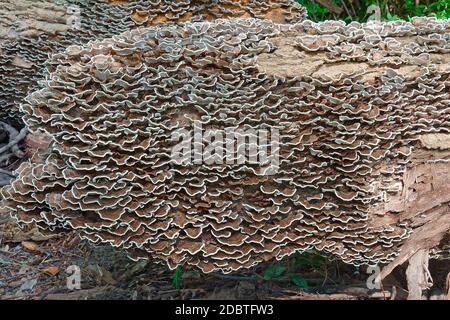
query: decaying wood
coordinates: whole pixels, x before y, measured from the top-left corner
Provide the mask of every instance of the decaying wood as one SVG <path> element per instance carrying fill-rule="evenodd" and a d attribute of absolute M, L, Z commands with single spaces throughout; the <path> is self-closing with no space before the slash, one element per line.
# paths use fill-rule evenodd
<path fill-rule="evenodd" d="M 0 154 L 11 149 L 19 148 L 17 146 L 17 144 L 23 139 L 24 139 L 28 132 L 28 130 L 26 127 L 22 128 L 20 132 L 16 133 L 18 134 L 9 138 L 9 142 L 4 146 L 0 148 Z M 16 156 L 21 157 L 23 156 L 23 152 L 19 149 L 15 153 Z"/>
<path fill-rule="evenodd" d="M 448 139 L 448 134 L 429 134 L 425 135 L 422 135 L 420 140 L 423 146 L 428 149 L 440 149 L 444 150 L 446 149 L 450 149 L 450 139 Z"/>
<path fill-rule="evenodd" d="M 59 293 L 49 294 L 44 297 L 45 300 L 81 300 L 94 299 L 99 295 L 114 289 L 114 287 L 110 286 L 102 286 L 104 287 L 99 287 L 90 289 L 80 290 L 69 293 L 65 293 L 57 294 Z"/>
<path fill-rule="evenodd" d="M 397 289 L 394 285 L 392 288 L 391 297 L 390 295 L 390 300 L 395 300 L 395 299 L 397 295 Z"/>
<path fill-rule="evenodd" d="M 8 161 L 13 158 L 23 158 L 26 154 L 20 149 L 19 144 L 23 139 L 26 135 L 28 131 L 25 127 L 20 132 L 12 126 L 4 122 L 0 122 L 0 126 L 1 140 L 2 144 L 0 146 L 0 164 L 3 168 L 0 167 L 0 186 L 5 186 L 10 184 L 12 180 L 15 176 L 11 170 L 6 169 L 6 166 L 9 165 Z"/>
<path fill-rule="evenodd" d="M 431 214 L 428 222 L 420 227 L 414 230 L 410 237 L 405 242 L 399 255 L 381 271 L 380 277 L 383 279 L 392 272 L 395 267 L 404 263 L 420 250 L 433 248 L 439 245 L 441 241 L 450 229 L 450 218 L 448 205 L 444 215 L 441 210 L 436 210 Z"/>
<path fill-rule="evenodd" d="M 10 142 L 17 138 L 19 135 L 19 131 L 10 125 L 4 122 L 0 122 L 0 126 L 3 128 L 4 132 L 8 133 L 9 140 Z M 24 156 L 24 155 L 23 151 L 19 148 L 17 144 L 20 140 L 16 140 L 18 141 L 10 147 L 15 156 L 20 158 Z"/>
<path fill-rule="evenodd" d="M 0 163 L 4 163 L 9 161 L 10 159 L 14 157 L 14 154 L 12 153 L 5 153 L 2 155 L 0 155 Z"/>
<path fill-rule="evenodd" d="M 3 179 L 1 180 L 0 181 L 0 186 L 5 186 L 10 184 L 11 183 L 11 179 Z"/>
<path fill-rule="evenodd" d="M 10 184 L 12 180 L 15 176 L 11 170 L 7 167 L 9 164 L 9 160 L 13 158 L 23 158 L 25 154 L 20 148 L 19 144 L 26 134 L 27 130 L 28 129 L 24 129 L 20 132 L 12 126 L 4 122 L 0 121 L 0 182 L 0 186 L 5 186 Z"/>
<path fill-rule="evenodd" d="M 446 279 L 446 287 L 447 299 L 450 300 L 450 272 L 449 272 Z"/>
<path fill-rule="evenodd" d="M 14 176 L 11 171 L 10 171 L 3 169 L 0 168 L 0 173 L 3 174 L 8 175 L 12 177 Z"/>
<path fill-rule="evenodd" d="M 428 269 L 429 259 L 429 251 L 426 249 L 419 249 L 409 260 L 409 264 L 407 269 L 406 274 L 408 285 L 409 294 L 408 295 L 408 300 L 422 300 L 422 291 L 431 287 L 433 283 L 430 273 Z"/>
<path fill-rule="evenodd" d="M 224 72 L 239 83 L 264 83 L 256 97 L 254 88 L 249 85 L 224 95 L 234 101 L 261 101 L 258 112 L 234 103 L 224 105 L 215 103 L 218 85 L 204 87 L 204 77 L 174 69 L 180 63 L 170 55 L 156 57 L 172 68 L 169 78 L 186 74 L 182 81 L 196 80 L 201 96 L 188 95 L 189 103 L 209 105 L 215 111 L 186 108 L 185 101 L 167 111 L 161 133 L 132 139 L 142 143 L 128 148 L 128 139 L 118 143 L 112 135 L 103 135 L 97 127 L 74 127 L 72 117 L 76 115 L 79 122 L 118 118 L 108 109 L 99 110 L 87 100 L 90 109 L 82 108 L 81 102 L 53 109 L 49 101 L 73 96 L 73 91 L 56 90 L 53 82 L 47 82 L 49 96 L 34 92 L 22 107 L 31 132 L 46 131 L 54 140 L 49 152 L 21 167 L 20 176 L 11 188 L 2 188 L 5 204 L 22 223 L 34 222 L 45 228 L 56 224 L 74 227 L 83 237 L 96 243 L 113 239 L 116 246 L 130 248 L 130 254 L 140 258 L 159 257 L 171 268 L 184 264 L 195 266 L 206 272 L 218 270 L 229 272 L 311 248 L 341 257 L 345 262 L 356 264 L 386 264 L 396 258 L 395 263 L 407 261 L 416 251 L 438 245 L 450 229 L 447 211 L 450 200 L 450 157 L 447 115 L 448 53 L 437 54 L 425 45 L 419 46 L 430 55 L 411 55 L 410 48 L 416 42 L 423 43 L 422 28 L 429 28 L 429 36 L 444 53 L 447 23 L 416 19 L 412 23 L 351 25 L 335 22 L 316 24 L 306 21 L 295 26 L 275 25 L 268 21 L 238 20 L 210 23 L 198 34 L 197 23 L 169 30 L 183 44 L 198 36 L 202 55 L 191 56 L 191 46 L 183 54 L 184 62 L 210 74 Z M 208 118 L 208 124 L 220 123 L 220 130 L 235 124 L 235 114 L 247 115 L 255 129 L 270 118 L 270 125 L 279 123 L 281 132 L 280 169 L 268 178 L 266 167 L 228 168 L 208 168 L 208 174 L 220 180 L 219 186 L 212 180 L 202 182 L 201 188 L 178 175 L 181 171 L 164 162 L 165 168 L 156 165 L 161 160 L 148 152 L 152 141 L 168 150 L 166 143 L 172 129 L 192 125 L 178 120 Z M 76 68 L 83 79 L 97 77 L 96 68 L 112 71 L 104 82 L 115 84 L 119 65 L 135 65 L 135 58 L 126 60 L 114 50 L 100 54 L 91 44 L 86 49 L 72 48 L 48 61 L 51 78 L 62 79 L 59 88 L 70 88 L 72 67 Z M 109 176 L 114 172 L 129 174 L 130 190 L 109 192 L 111 198 L 122 197 L 136 198 L 112 209 L 98 192 L 102 171 Z M 125 211 L 143 215 L 160 210 L 169 214 L 157 217 L 164 228 L 151 219 L 141 239 L 146 245 L 138 245 L 127 236 L 113 231 L 112 222 L 122 227 L 134 221 Z M 158 179 L 145 186 L 147 190 L 163 189 L 161 201 L 148 200 L 139 182 L 143 174 L 162 177 L 172 170 L 179 189 L 168 189 L 166 181 Z M 211 70 L 210 64 L 223 49 L 220 42 L 213 48 L 204 48 L 202 38 L 232 37 L 232 47 Z M 152 41 L 145 37 L 149 56 L 158 50 L 167 52 L 171 45 L 165 43 L 166 33 L 151 33 Z M 124 111 L 127 120 L 143 132 L 140 123 L 154 117 L 154 109 L 145 108 L 135 117 Z M 121 35 L 121 41 L 130 42 L 130 52 L 142 52 L 132 34 L 142 37 L 153 29 L 144 29 Z M 184 222 L 173 221 L 181 215 L 208 217 L 187 233 Z M 147 97 L 152 93 L 172 102 L 173 88 L 161 92 L 157 84 L 145 88 Z M 94 90 L 91 80 L 72 83 L 78 90 Z M 117 38 L 98 41 L 98 48 L 115 48 Z M 218 221 L 216 215 L 225 211 L 235 214 L 228 220 Z M 133 81 L 150 80 L 150 73 L 139 73 Z M 425 100 L 415 89 L 430 86 Z M 149 66 L 162 63 L 137 54 Z M 88 197 L 93 205 L 85 206 L 78 190 Z M 162 208 L 168 197 L 175 202 L 173 207 Z M 178 232 L 186 233 L 186 237 L 169 242 Z M 148 131 L 154 131 L 158 123 L 146 123 Z M 226 202 L 209 201 L 225 194 Z M 364 38 L 354 33 L 354 28 L 363 30 Z M 177 247 L 168 254 L 163 251 L 172 246 Z M 239 255 L 231 254 L 237 247 L 241 248 Z M 100 224 L 104 230 L 92 233 Z M 215 233 L 229 228 L 224 235 Z M 391 59 L 393 52 L 402 56 Z M 157 243 L 151 243 L 147 239 L 158 239 Z M 152 231 L 165 233 L 158 237 Z M 73 145 L 78 140 L 83 148 Z M 219 77 L 216 81 L 230 82 Z M 277 103 L 267 98 L 268 93 Z M 144 207 L 151 202 L 155 207 Z"/>
<path fill-rule="evenodd" d="M 324 294 L 290 290 L 283 290 L 284 295 L 281 297 L 271 297 L 272 299 L 281 300 L 355 300 L 363 298 L 370 299 L 382 299 L 380 300 L 392 299 L 392 293 L 388 291 L 384 290 L 372 292 L 366 288 L 358 287 L 349 287 L 345 288 L 339 288 L 339 292 L 335 292 Z"/>
<path fill-rule="evenodd" d="M 450 183 L 450 165 L 449 161 L 450 157 L 449 147 L 450 135 L 446 134 L 428 134 L 420 138 L 423 149 L 419 149 L 414 152 L 411 165 L 404 175 L 402 190 L 400 196 L 388 198 L 383 207 L 373 207 L 373 225 L 380 225 L 391 223 L 408 221 L 413 229 L 411 235 L 405 242 L 399 255 L 383 269 L 380 275 L 382 280 L 392 272 L 394 268 L 410 260 L 410 264 L 415 265 L 418 258 L 413 258 L 416 254 L 420 256 L 421 250 L 427 250 L 440 245 L 445 236 L 450 233 Z"/>

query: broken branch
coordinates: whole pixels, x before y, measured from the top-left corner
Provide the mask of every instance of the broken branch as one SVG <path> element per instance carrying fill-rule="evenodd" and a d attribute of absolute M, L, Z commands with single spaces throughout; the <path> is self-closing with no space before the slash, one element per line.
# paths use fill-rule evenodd
<path fill-rule="evenodd" d="M 18 148 L 17 144 L 23 139 L 24 139 L 28 132 L 28 129 L 25 127 L 21 129 L 21 130 L 17 135 L 13 137 L 10 135 L 9 139 L 9 143 L 4 146 L 0 148 L 0 153 L 2 153 L 10 149 L 12 150 L 14 154 L 18 157 L 23 157 L 24 153 Z M 4 123 L 1 122 L 0 125 L 4 128 L 6 128 Z"/>

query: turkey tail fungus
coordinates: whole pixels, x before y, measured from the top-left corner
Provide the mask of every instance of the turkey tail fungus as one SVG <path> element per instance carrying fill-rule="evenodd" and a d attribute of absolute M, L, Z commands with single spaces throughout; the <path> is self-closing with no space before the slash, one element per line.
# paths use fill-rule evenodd
<path fill-rule="evenodd" d="M 72 46 L 51 58 L 42 88 L 29 95 L 21 108 L 27 125 L 32 132 L 43 132 L 51 137 L 48 150 L 37 153 L 17 170 L 18 179 L 1 190 L 3 208 L 13 213 L 20 224 L 34 223 L 43 228 L 53 230 L 76 230 L 82 238 L 123 248 L 135 259 L 152 257 L 174 269 L 177 265 L 193 265 L 205 272 L 219 271 L 228 272 L 254 266 L 261 262 L 285 257 L 297 251 L 315 249 L 354 265 L 385 264 L 383 278 L 397 265 L 409 259 L 424 261 L 431 255 L 444 258 L 449 254 L 450 200 L 450 21 L 416 17 L 412 22 L 354 23 L 305 21 L 290 25 L 255 19 L 235 19 L 201 23 L 189 22 L 181 26 L 167 25 L 136 29 L 110 39 L 90 42 L 84 46 Z M 181 129 L 190 136 L 199 123 L 204 130 L 220 131 L 235 128 L 258 130 L 270 128 L 279 131 L 278 168 L 267 175 L 264 164 L 238 160 L 238 152 L 232 153 L 228 162 L 175 162 L 172 158 L 174 132 Z M 249 150 L 251 142 L 245 140 L 245 150 Z"/>
<path fill-rule="evenodd" d="M 7 185 L 14 176 L 11 171 L 25 156 L 18 146 L 19 142 L 25 146 L 27 156 L 31 156 L 33 152 L 46 146 L 49 138 L 44 134 L 29 134 L 23 139 L 27 129 L 23 128 L 19 106 L 28 94 L 40 88 L 39 81 L 48 75 L 46 61 L 51 54 L 62 51 L 67 47 L 74 44 L 82 45 L 92 40 L 108 38 L 134 28 L 159 24 L 176 24 L 188 21 L 202 21 L 223 18 L 254 18 L 269 19 L 279 23 L 294 23 L 306 19 L 306 10 L 294 0 L 274 0 L 266 1 L 236 0 L 231 2 L 227 0 L 206 1 L 202 0 L 187 0 L 181 1 L 165 0 L 155 1 L 63 0 L 0 0 L 0 169 L 0 186 Z"/>
<path fill-rule="evenodd" d="M 222 18 L 251 18 L 270 19 L 278 23 L 294 23 L 306 19 L 306 10 L 294 0 L 274 0 L 264 1 L 240 0 L 236 1 L 220 0 L 213 1 L 195 0 L 174 1 L 170 0 L 151 1 L 71 0 L 0 0 L 0 119 L 9 118 L 20 124 L 19 105 L 27 94 L 39 88 L 38 82 L 47 72 L 45 63 L 50 54 L 64 50 L 67 46 L 75 44 L 81 45 L 93 40 L 108 38 L 134 28 L 159 24 L 181 23 L 188 21 L 201 21 Z"/>

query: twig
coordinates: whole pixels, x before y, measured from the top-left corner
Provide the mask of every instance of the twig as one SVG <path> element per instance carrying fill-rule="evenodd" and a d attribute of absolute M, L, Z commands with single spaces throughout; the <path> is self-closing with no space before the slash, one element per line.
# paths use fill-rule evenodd
<path fill-rule="evenodd" d="M 0 168 L 0 173 L 8 175 L 12 177 L 16 176 L 11 172 L 11 171 Z"/>
<path fill-rule="evenodd" d="M 29 294 L 13 295 L 8 295 L 2 296 L 2 300 L 31 300 L 31 298 L 36 298 L 36 294 L 34 293 L 27 293 Z"/>
<path fill-rule="evenodd" d="M 352 15 L 347 6 L 345 3 L 345 1 L 342 1 L 342 4 L 345 10 L 349 17 L 352 17 Z"/>
<path fill-rule="evenodd" d="M 358 293 L 356 294 L 366 293 L 369 291 L 366 287 L 366 283 L 354 283 L 356 284 L 342 285 L 334 285 L 316 286 L 312 286 L 306 289 L 302 290 L 309 293 L 335 293 L 344 292 L 348 294 L 353 294 Z"/>
<path fill-rule="evenodd" d="M 12 148 L 18 144 L 27 134 L 28 133 L 28 129 L 25 127 L 23 128 L 22 128 L 18 135 L 12 139 L 10 139 L 9 143 L 0 149 L 0 153 L 2 153 Z M 22 151 L 20 151 L 21 155 L 18 157 L 23 157 L 23 155 L 24 155 Z M 17 154 L 14 155 L 18 156 Z"/>
<path fill-rule="evenodd" d="M 324 7 L 325 7 L 332 12 L 339 15 L 343 12 L 343 9 L 335 4 L 329 0 L 317 0 L 315 1 Z"/>
<path fill-rule="evenodd" d="M 353 12 L 353 16 L 355 16 L 356 18 L 357 14 L 353 5 L 353 1 L 349 1 L 350 5 L 351 8 Z"/>
<path fill-rule="evenodd" d="M 446 286 L 447 297 L 449 301 L 450 299 L 450 272 L 449 272 L 446 279 L 446 283 L 445 288 Z"/>
<path fill-rule="evenodd" d="M 392 291 L 391 295 L 390 300 L 395 300 L 395 299 L 397 295 L 397 293 L 396 286 L 394 286 L 392 287 Z"/>
<path fill-rule="evenodd" d="M 325 264 L 325 272 L 324 279 L 322 283 L 322 286 L 324 286 L 328 279 L 328 270 Z"/>
<path fill-rule="evenodd" d="M 0 186 L 2 187 L 8 185 L 12 184 L 11 183 L 12 178 L 8 180 L 0 180 Z"/>
<path fill-rule="evenodd" d="M 2 153 L 10 148 L 16 157 L 21 158 L 24 156 L 24 152 L 20 150 L 20 149 L 17 145 L 17 143 L 21 141 L 26 135 L 28 131 L 27 128 L 22 128 L 22 129 L 19 133 L 16 129 L 9 125 L 3 122 L 0 122 L 0 126 L 3 127 L 4 130 L 8 132 L 9 139 L 9 143 L 5 146 L 1 148 L 0 149 L 0 153 Z"/>
<path fill-rule="evenodd" d="M 254 276 L 247 276 L 233 275 L 213 274 L 215 273 L 211 274 L 214 277 L 226 280 L 246 281 L 253 281 L 257 280 L 257 278 L 254 274 Z"/>
<path fill-rule="evenodd" d="M 2 162 L 7 161 L 13 157 L 15 155 L 12 153 L 6 153 L 8 154 L 4 154 L 0 156 L 0 163 L 4 163 Z"/>
<path fill-rule="evenodd" d="M 3 224 L 9 221 L 13 220 L 12 219 L 8 213 L 0 213 L 0 224 Z M 3 225 L 3 231 L 5 227 L 4 225 Z M 2 234 L 1 232 L 0 235 Z"/>

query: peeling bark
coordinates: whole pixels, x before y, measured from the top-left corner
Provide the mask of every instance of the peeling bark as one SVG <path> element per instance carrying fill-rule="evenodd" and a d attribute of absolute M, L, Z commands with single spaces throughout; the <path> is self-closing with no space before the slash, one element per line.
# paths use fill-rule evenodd
<path fill-rule="evenodd" d="M 425 249 L 419 249 L 409 260 L 409 264 L 406 273 L 407 280 L 409 293 L 408 300 L 422 300 L 422 291 L 428 289 L 433 285 L 432 279 L 430 273 L 428 269 L 429 257 L 429 251 Z"/>

